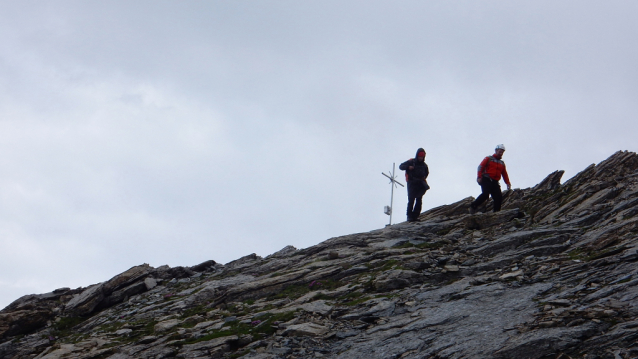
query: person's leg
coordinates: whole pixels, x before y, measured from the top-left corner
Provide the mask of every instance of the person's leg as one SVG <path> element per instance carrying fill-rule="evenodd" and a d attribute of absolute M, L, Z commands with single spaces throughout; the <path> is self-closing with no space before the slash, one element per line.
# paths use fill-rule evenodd
<path fill-rule="evenodd" d="M 483 178 L 480 185 L 481 187 L 482 192 L 471 205 L 472 208 L 475 209 L 488 199 L 490 194 L 491 190 L 490 186 L 492 181 L 486 178 Z"/>
<path fill-rule="evenodd" d="M 414 208 L 412 214 L 412 219 L 417 220 L 421 213 L 422 205 L 422 198 L 426 191 L 424 184 L 418 191 L 415 191 L 415 202 Z"/>
<path fill-rule="evenodd" d="M 422 195 L 417 197 L 416 198 L 415 203 L 412 215 L 412 217 L 414 220 L 418 219 L 419 215 L 421 214 L 422 202 Z"/>
<path fill-rule="evenodd" d="M 493 212 L 497 212 L 501 210 L 502 198 L 502 194 L 501 190 L 500 185 L 497 181 L 493 181 L 493 182 L 491 190 L 491 195 L 493 199 L 494 203 L 494 207 Z"/>
<path fill-rule="evenodd" d="M 412 220 L 413 216 L 413 209 L 416 197 L 409 197 L 408 202 L 406 214 L 407 216 L 407 220 L 410 221 Z"/>
<path fill-rule="evenodd" d="M 406 214 L 407 216 L 407 220 L 410 221 L 413 219 L 413 209 L 416 198 L 414 194 L 414 191 L 411 185 L 408 182 L 408 202 Z"/>

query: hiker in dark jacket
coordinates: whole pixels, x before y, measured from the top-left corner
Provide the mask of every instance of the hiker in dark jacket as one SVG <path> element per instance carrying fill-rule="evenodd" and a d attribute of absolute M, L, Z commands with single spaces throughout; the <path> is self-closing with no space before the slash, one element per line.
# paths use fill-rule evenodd
<path fill-rule="evenodd" d="M 426 179 L 430 173 L 427 165 L 424 161 L 426 153 L 423 148 L 418 148 L 415 158 L 407 160 L 399 166 L 399 169 L 406 171 L 406 176 L 408 196 L 407 217 L 407 221 L 412 222 L 417 221 L 421 212 L 422 202 L 422 197 L 429 188 Z"/>
<path fill-rule="evenodd" d="M 495 153 L 491 156 L 485 157 L 478 167 L 477 181 L 481 187 L 482 192 L 471 205 L 469 210 L 470 214 L 474 214 L 479 206 L 488 199 L 491 194 L 494 204 L 493 212 L 497 212 L 501 210 L 502 194 L 499 182 L 502 176 L 507 186 L 507 190 L 511 189 L 511 184 L 507 173 L 505 163 L 501 160 L 505 150 L 504 144 L 498 144 L 495 149 Z"/>

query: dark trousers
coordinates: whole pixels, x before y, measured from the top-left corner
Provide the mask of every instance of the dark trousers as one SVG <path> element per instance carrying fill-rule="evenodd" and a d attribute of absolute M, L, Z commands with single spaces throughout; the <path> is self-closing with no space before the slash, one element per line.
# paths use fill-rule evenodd
<path fill-rule="evenodd" d="M 411 220 L 416 220 L 419 216 L 421 212 L 422 206 L 422 198 L 426 191 L 425 182 L 423 181 L 415 181 L 414 183 L 412 182 L 408 183 L 408 198 L 407 213 L 406 211 L 408 221 Z"/>
<path fill-rule="evenodd" d="M 494 212 L 498 212 L 501 208 L 502 198 L 502 194 L 500 185 L 498 181 L 492 180 L 491 178 L 483 177 L 480 184 L 481 186 L 482 192 L 471 205 L 473 208 L 477 208 L 479 206 L 488 199 L 491 194 L 494 203 Z"/>

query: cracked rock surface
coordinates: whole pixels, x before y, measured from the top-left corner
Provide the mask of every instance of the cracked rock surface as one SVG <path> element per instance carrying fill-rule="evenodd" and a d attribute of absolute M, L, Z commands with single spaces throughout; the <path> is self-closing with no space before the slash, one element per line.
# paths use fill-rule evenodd
<path fill-rule="evenodd" d="M 619 151 L 603 162 L 592 165 L 561 185 L 562 170 L 554 172 L 534 187 L 505 192 L 502 212 L 491 213 L 491 201 L 475 215 L 467 214 L 472 197 L 422 213 L 418 222 L 397 224 L 373 231 L 332 238 L 304 250 L 288 246 L 265 258 L 252 254 L 223 265 L 210 260 L 192 267 L 136 266 L 106 281 L 82 289 L 61 288 L 50 293 L 24 296 L 0 311 L 0 358 L 94 359 L 227 358 L 543 358 L 626 359 L 638 356 L 638 154 Z"/>

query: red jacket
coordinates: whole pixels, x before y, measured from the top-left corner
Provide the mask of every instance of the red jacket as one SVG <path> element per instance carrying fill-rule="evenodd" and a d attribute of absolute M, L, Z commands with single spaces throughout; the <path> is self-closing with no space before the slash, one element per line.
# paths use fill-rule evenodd
<path fill-rule="evenodd" d="M 486 156 L 480 164 L 478 168 L 478 178 L 482 178 L 485 173 L 492 179 L 499 182 L 502 176 L 506 184 L 510 186 L 510 183 L 505 164 L 503 161 L 498 159 L 493 156 Z"/>

